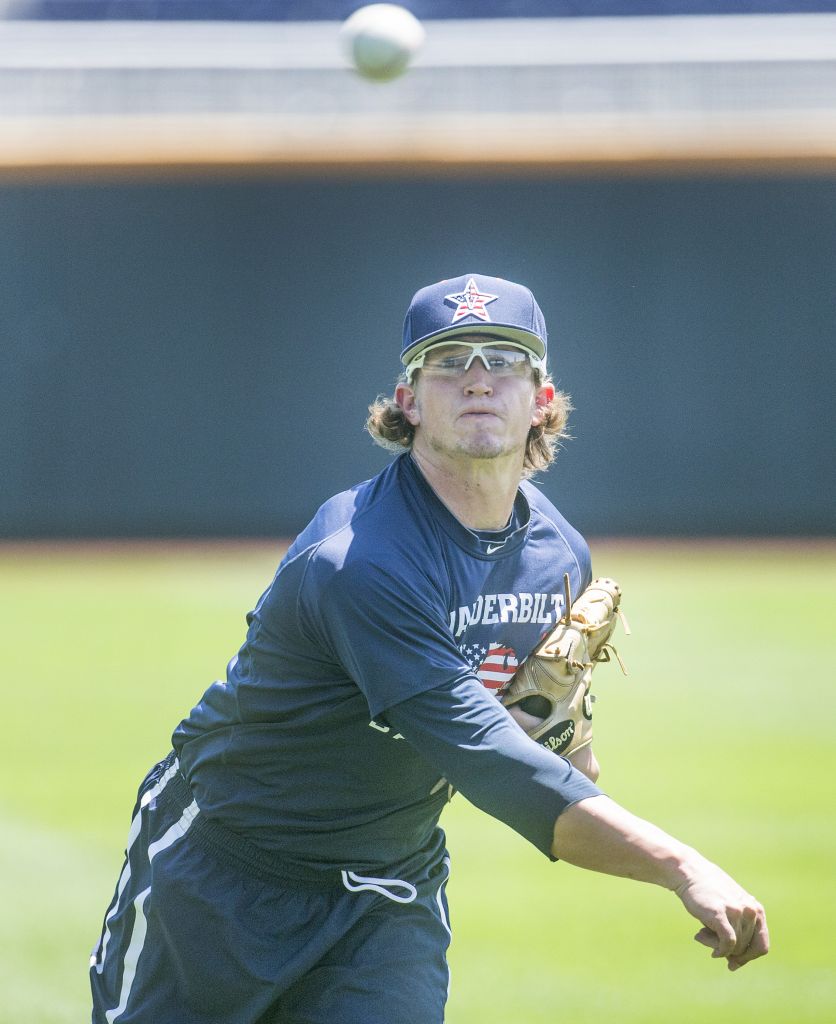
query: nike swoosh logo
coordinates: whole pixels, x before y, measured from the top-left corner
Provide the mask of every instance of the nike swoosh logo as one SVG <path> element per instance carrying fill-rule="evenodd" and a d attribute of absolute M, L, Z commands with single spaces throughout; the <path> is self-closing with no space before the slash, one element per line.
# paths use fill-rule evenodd
<path fill-rule="evenodd" d="M 488 545 L 487 550 L 486 548 L 486 553 L 489 554 L 493 553 L 499 550 L 504 546 L 506 542 L 504 540 L 501 544 L 493 545 Z"/>

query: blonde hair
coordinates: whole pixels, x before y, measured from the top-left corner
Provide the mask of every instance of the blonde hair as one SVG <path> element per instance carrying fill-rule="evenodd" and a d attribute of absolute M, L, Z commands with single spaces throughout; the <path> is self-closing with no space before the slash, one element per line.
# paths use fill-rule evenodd
<path fill-rule="evenodd" d="M 524 459 L 523 478 L 529 478 L 539 471 L 547 469 L 555 459 L 562 441 L 570 437 L 566 430 L 569 414 L 573 408 L 569 394 L 555 388 L 554 398 L 543 410 L 543 419 L 540 425 L 531 427 L 528 435 Z M 369 414 L 365 426 L 375 443 L 392 452 L 400 453 L 411 448 L 414 440 L 415 429 L 393 397 L 379 396 L 369 407 Z M 535 383 L 538 387 L 546 385 L 555 386 L 551 376 L 535 371 Z M 396 383 L 416 385 L 407 380 L 403 373 Z"/>

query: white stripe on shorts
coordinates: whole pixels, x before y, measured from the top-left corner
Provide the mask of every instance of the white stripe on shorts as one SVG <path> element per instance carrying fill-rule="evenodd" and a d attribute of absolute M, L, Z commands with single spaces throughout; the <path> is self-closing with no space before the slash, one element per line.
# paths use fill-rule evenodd
<path fill-rule="evenodd" d="M 436 899 L 439 909 L 441 921 L 452 942 L 452 933 L 444 906 L 442 896 L 444 887 L 449 878 L 451 867 L 451 862 L 449 856 L 445 856 L 443 863 L 447 869 L 447 873 L 438 888 L 436 895 Z M 451 989 L 451 974 L 449 966 L 449 962 L 445 955 L 445 961 L 447 968 L 447 997 L 449 1001 Z"/>
<path fill-rule="evenodd" d="M 144 943 L 147 931 L 147 922 L 143 908 L 144 902 L 150 892 L 150 886 L 138 895 L 134 901 L 135 919 L 130 942 L 124 958 L 122 987 L 118 1006 L 107 1011 L 105 1015 L 108 1024 L 112 1024 L 125 1010 L 135 976 L 138 959 Z"/>
<path fill-rule="evenodd" d="M 105 1013 L 108 1024 L 112 1024 L 125 1011 L 135 977 L 138 961 L 143 948 L 147 932 L 147 921 L 144 909 L 144 903 L 151 891 L 150 885 L 138 895 L 134 901 L 135 918 L 130 941 L 123 962 L 122 986 L 118 1005 Z M 185 836 L 199 810 L 197 803 L 193 801 L 183 812 L 180 819 L 168 829 L 160 839 L 149 845 L 148 852 L 149 864 L 157 854 L 173 845 L 177 840 Z"/>
<path fill-rule="evenodd" d="M 118 882 L 116 896 L 105 918 L 105 929 L 99 946 L 90 957 L 90 965 L 101 975 L 107 948 L 111 935 L 110 922 L 120 906 L 122 894 L 131 876 L 130 852 L 141 831 L 143 809 L 163 791 L 170 780 L 179 769 L 179 762 L 176 758 L 173 763 L 153 786 L 142 796 L 139 807 L 131 822 L 129 829 L 125 863 Z"/>
<path fill-rule="evenodd" d="M 442 893 L 444 886 L 449 879 L 451 864 L 449 856 L 443 858 L 443 863 L 447 870 L 445 877 L 440 884 L 436 894 L 436 901 L 438 905 L 443 926 L 452 940 L 452 934 L 448 919 L 444 907 L 442 897 Z"/>

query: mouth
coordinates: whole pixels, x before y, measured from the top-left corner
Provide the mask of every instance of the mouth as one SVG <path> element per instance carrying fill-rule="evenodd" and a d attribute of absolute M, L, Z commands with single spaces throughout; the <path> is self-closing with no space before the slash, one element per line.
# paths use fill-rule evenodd
<path fill-rule="evenodd" d="M 460 414 L 460 418 L 481 418 L 486 417 L 499 418 L 497 413 L 494 410 L 477 408 L 475 409 L 468 409 Z"/>

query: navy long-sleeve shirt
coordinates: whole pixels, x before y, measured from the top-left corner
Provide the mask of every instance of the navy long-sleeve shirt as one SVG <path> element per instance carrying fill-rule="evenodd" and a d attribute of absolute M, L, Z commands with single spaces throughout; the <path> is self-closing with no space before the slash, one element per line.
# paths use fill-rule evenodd
<path fill-rule="evenodd" d="M 463 527 L 435 495 L 409 455 L 401 456 L 376 477 L 327 501 L 291 547 L 249 618 L 248 636 L 222 682 L 213 684 L 172 738 L 202 812 L 278 856 L 311 870 L 341 867 L 384 872 L 423 849 L 436 849 L 437 821 L 448 796 L 442 776 L 478 806 L 503 820 L 548 855 L 555 819 L 567 805 L 600 791 L 565 761 L 529 740 L 496 699 L 515 671 L 563 612 L 562 577 L 568 571 L 574 594 L 585 588 L 591 577 L 588 545 L 534 486 L 522 483 L 507 530 L 481 534 Z"/>

